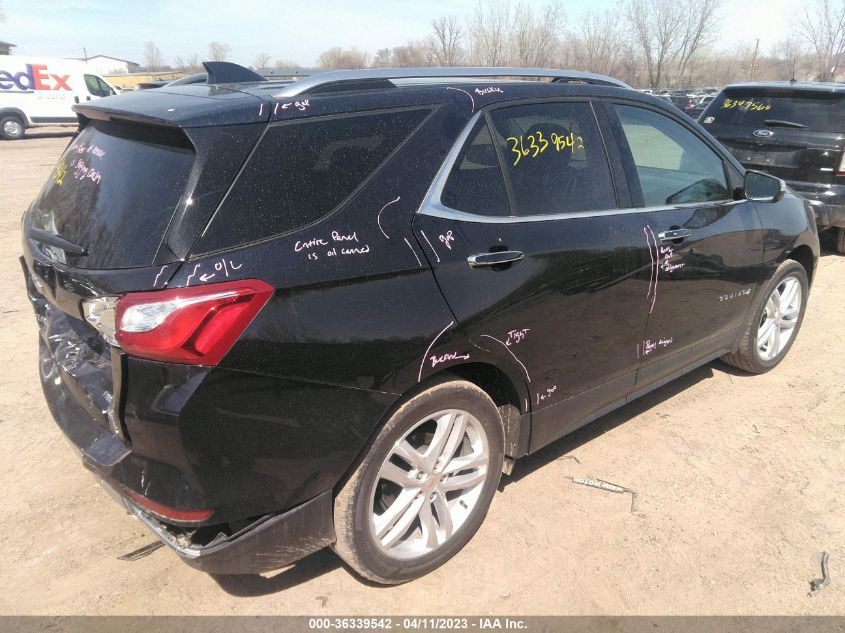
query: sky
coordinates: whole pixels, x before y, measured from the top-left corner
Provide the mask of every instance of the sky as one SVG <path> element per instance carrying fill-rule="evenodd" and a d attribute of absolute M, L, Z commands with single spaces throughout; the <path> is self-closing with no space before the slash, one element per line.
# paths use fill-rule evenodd
<path fill-rule="evenodd" d="M 260 52 L 266 51 L 273 59 L 293 60 L 304 66 L 313 66 L 320 52 L 334 46 L 357 47 L 373 55 L 379 48 L 394 47 L 429 34 L 431 19 L 441 15 L 454 15 L 462 18 L 471 15 L 478 0 L 365 0 L 357 2 L 322 0 L 291 0 L 283 2 L 267 0 L 0 0 L 7 21 L 0 23 L 0 40 L 17 44 L 14 53 L 63 57 L 83 57 L 83 48 L 89 56 L 100 54 L 143 63 L 145 42 L 155 41 L 168 64 L 177 56 L 207 58 L 208 43 L 214 40 L 227 43 L 233 49 L 229 60 L 250 66 Z M 798 6 L 797 0 L 722 0 L 722 46 L 727 48 L 759 38 L 762 52 L 789 34 L 789 16 Z M 567 28 L 577 28 L 578 16 L 587 9 L 614 8 L 617 0 L 561 0 L 567 15 Z M 525 0 L 529 5 L 542 6 L 547 0 Z"/>

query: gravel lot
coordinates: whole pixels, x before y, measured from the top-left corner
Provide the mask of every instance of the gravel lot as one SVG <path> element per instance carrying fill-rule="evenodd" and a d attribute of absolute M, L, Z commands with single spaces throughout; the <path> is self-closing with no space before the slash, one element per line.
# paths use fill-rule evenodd
<path fill-rule="evenodd" d="M 2 485 L 0 561 L 0 613 L 5 614 L 679 614 L 845 614 L 845 259 L 827 248 L 821 259 L 803 328 L 787 360 L 764 376 L 747 376 L 717 362 L 693 372 L 518 463 L 512 477 L 505 478 L 484 525 L 464 551 L 434 574 L 401 587 L 381 588 L 362 583 L 327 550 L 279 572 L 262 576 L 212 577 L 189 568 L 165 547 L 134 563 L 116 558 L 154 540 L 146 528 L 121 510 L 94 482 L 51 420 L 38 383 L 36 329 L 18 265 L 20 216 L 49 174 L 69 138 L 66 129 L 57 128 L 0 144 L 7 185 L 0 206 L 0 339 L 5 359 L 0 368 L 0 481 Z M 575 485 L 567 478 L 589 476 L 621 484 L 639 492 L 636 512 L 631 512 L 630 497 Z M 809 580 L 820 577 L 820 550 L 829 551 L 831 584 L 809 598 Z"/>

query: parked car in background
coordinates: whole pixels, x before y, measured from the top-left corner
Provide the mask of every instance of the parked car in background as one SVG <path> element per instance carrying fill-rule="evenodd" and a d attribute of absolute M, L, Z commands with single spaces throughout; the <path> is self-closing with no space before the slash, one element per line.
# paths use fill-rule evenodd
<path fill-rule="evenodd" d="M 96 73 L 90 71 L 84 62 L 70 59 L 22 56 L 0 56 L 0 138 L 10 140 L 21 138 L 29 128 L 51 125 L 78 125 L 78 119 L 71 106 L 117 94 L 117 90 Z"/>
<path fill-rule="evenodd" d="M 704 95 L 697 99 L 696 105 L 688 110 L 687 113 L 690 117 L 694 119 L 698 119 L 701 114 L 710 102 L 712 102 L 716 95 Z"/>
<path fill-rule="evenodd" d="M 329 545 L 360 575 L 380 583 L 403 583 L 437 568 L 462 548 L 482 523 L 502 475 L 521 457 L 717 357 L 754 374 L 771 370 L 786 356 L 801 326 L 819 251 L 810 204 L 764 173 L 746 171 L 721 145 L 675 108 L 607 76 L 547 69 L 424 68 L 326 72 L 291 83 L 257 80 L 254 72 L 207 63 L 209 85 L 177 85 L 79 105 L 81 128 L 23 218 L 22 268 L 39 329 L 40 379 L 51 412 L 88 467 L 117 498 L 189 564 L 216 574 L 255 573 L 281 567 Z"/>
<path fill-rule="evenodd" d="M 761 170 L 783 179 L 794 190 L 806 198 L 824 203 L 815 207 L 819 229 L 837 231 L 837 250 L 845 254 L 845 83 L 756 82 L 727 86 L 700 115 L 699 122 L 724 145 L 746 168 Z"/>
<path fill-rule="evenodd" d="M 196 73 L 177 79 L 165 83 L 164 86 L 171 86 L 186 85 L 207 83 L 207 73 L 203 72 L 201 73 Z"/>
<path fill-rule="evenodd" d="M 689 116 L 691 116 L 691 112 L 696 106 L 699 103 L 700 99 L 690 95 L 685 94 L 681 95 L 670 95 L 669 98 L 671 103 L 677 108 Z"/>

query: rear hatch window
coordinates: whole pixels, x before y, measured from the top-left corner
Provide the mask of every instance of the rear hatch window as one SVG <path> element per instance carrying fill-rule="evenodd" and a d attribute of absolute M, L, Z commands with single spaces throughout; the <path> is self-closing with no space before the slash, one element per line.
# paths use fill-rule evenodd
<path fill-rule="evenodd" d="M 144 267 L 152 264 L 175 209 L 186 188 L 195 157 L 193 148 L 184 133 L 179 129 L 96 121 L 86 126 L 66 150 L 35 203 L 30 219 L 31 225 L 84 248 L 88 255 L 77 255 L 43 243 L 36 244 L 47 256 L 57 261 L 81 268 L 106 269 Z"/>
<path fill-rule="evenodd" d="M 740 88 L 742 89 L 727 89 L 715 99 L 704 116 L 705 122 L 719 125 L 748 127 L 754 129 L 768 127 L 790 127 L 815 131 L 829 131 L 838 130 L 843 127 L 843 95 L 836 93 L 789 89 L 789 88 L 765 89 Z"/>

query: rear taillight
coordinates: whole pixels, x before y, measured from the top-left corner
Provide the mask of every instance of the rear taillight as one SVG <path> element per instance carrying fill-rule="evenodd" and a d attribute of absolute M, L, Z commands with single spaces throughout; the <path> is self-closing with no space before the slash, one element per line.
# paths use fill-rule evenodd
<path fill-rule="evenodd" d="M 845 151 L 843 151 L 839 166 L 837 170 L 836 176 L 840 177 L 845 176 Z"/>
<path fill-rule="evenodd" d="M 126 492 L 131 499 L 141 507 L 166 520 L 171 520 L 181 522 L 195 522 L 204 521 L 210 518 L 214 511 L 210 509 L 192 510 L 185 510 L 173 508 L 155 502 L 131 489 L 125 488 Z"/>
<path fill-rule="evenodd" d="M 216 365 L 227 352 L 271 296 L 274 289 L 263 281 L 249 279 L 185 288 L 176 288 L 151 292 L 129 293 L 120 297 L 99 297 L 84 301 L 83 308 L 86 319 L 96 327 L 110 343 L 118 345 L 130 355 L 161 361 L 203 365 Z"/>

